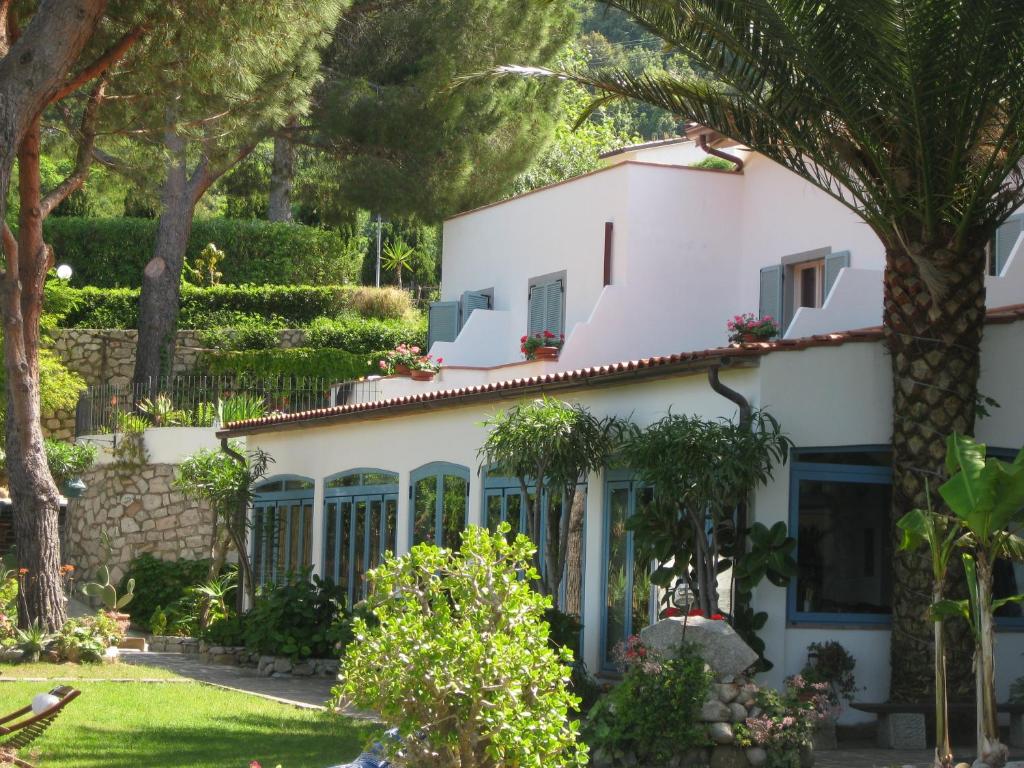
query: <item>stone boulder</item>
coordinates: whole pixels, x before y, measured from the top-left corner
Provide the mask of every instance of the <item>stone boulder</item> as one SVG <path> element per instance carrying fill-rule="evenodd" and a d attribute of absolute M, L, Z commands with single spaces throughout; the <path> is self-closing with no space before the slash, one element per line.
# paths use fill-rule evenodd
<path fill-rule="evenodd" d="M 727 622 L 696 617 L 669 617 L 641 630 L 640 637 L 646 647 L 666 655 L 674 655 L 683 641 L 685 628 L 685 642 L 693 644 L 713 672 L 716 680 L 729 681 L 741 674 L 758 660 L 758 656 L 739 636 Z"/>

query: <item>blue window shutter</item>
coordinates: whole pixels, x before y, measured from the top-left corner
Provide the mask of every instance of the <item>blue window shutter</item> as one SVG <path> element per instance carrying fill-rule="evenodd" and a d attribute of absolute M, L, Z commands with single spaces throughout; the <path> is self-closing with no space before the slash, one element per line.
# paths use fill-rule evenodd
<path fill-rule="evenodd" d="M 839 251 L 825 256 L 824 263 L 825 276 L 824 295 L 823 299 L 827 299 L 838 277 L 840 269 L 850 267 L 850 251 Z"/>
<path fill-rule="evenodd" d="M 759 317 L 771 316 L 781 327 L 784 321 L 783 314 L 783 281 L 784 267 L 780 264 L 760 269 L 760 288 Z"/>
<path fill-rule="evenodd" d="M 463 293 L 461 301 L 461 321 L 460 328 L 464 326 L 475 309 L 490 309 L 490 297 L 484 293 L 469 291 Z"/>
<path fill-rule="evenodd" d="M 529 295 L 529 300 L 528 335 L 533 336 L 534 334 L 543 332 L 546 320 L 547 294 L 547 289 L 546 285 L 535 285 L 530 288 Z"/>
<path fill-rule="evenodd" d="M 997 276 L 1001 274 L 1009 258 L 1011 252 L 1019 236 L 1024 229 L 1024 214 L 1012 216 L 997 230 L 992 255 L 993 274 Z"/>
<path fill-rule="evenodd" d="M 557 336 L 563 333 L 564 317 L 563 307 L 564 303 L 563 282 L 559 279 L 547 285 L 546 290 L 545 328 L 542 330 L 548 330 Z"/>
<path fill-rule="evenodd" d="M 438 341 L 454 341 L 458 334 L 459 328 L 458 322 L 459 312 L 459 302 L 452 301 L 448 302 L 437 302 L 430 305 L 428 313 L 428 348 Z"/>

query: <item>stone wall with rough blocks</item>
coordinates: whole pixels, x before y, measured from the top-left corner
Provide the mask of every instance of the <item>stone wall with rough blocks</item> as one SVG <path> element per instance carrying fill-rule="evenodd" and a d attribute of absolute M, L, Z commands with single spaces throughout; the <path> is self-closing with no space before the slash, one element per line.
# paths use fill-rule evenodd
<path fill-rule="evenodd" d="M 175 466 L 168 464 L 152 464 L 140 466 L 123 466 L 108 464 L 95 467 L 82 477 L 88 488 L 81 497 L 69 500 L 67 515 L 67 560 L 76 566 L 81 579 L 91 579 L 102 560 L 101 532 L 107 532 L 112 543 L 111 580 L 119 581 L 131 560 L 144 552 L 164 560 L 207 558 L 211 533 L 211 516 L 207 505 L 188 501 L 172 488 Z"/>
<path fill-rule="evenodd" d="M 201 663 L 255 668 L 262 677 L 283 677 L 287 676 L 336 678 L 340 667 L 338 659 L 311 659 L 293 660 L 287 657 L 278 657 L 260 654 L 241 646 L 215 646 L 194 638 L 185 637 L 152 635 L 148 641 L 150 652 L 173 653 L 196 656 Z"/>

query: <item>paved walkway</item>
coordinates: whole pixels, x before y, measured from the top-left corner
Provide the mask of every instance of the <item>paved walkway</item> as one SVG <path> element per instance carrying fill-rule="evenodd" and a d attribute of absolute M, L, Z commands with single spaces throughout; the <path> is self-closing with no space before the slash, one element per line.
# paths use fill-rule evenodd
<path fill-rule="evenodd" d="M 285 677 L 280 678 L 259 676 L 254 669 L 222 665 L 201 663 L 196 656 L 184 654 L 122 651 L 121 658 L 123 663 L 155 666 L 170 670 L 184 677 L 234 690 L 240 691 L 289 704 L 306 708 L 323 709 L 335 680 L 325 678 Z"/>
<path fill-rule="evenodd" d="M 841 749 L 833 751 L 819 751 L 815 753 L 815 768 L 933 768 L 933 752 L 929 750 L 923 751 L 903 751 L 879 749 L 870 746 L 846 745 L 840 743 Z M 970 764 L 974 761 L 973 747 L 955 748 L 956 759 Z M 1024 762 L 1012 762 L 1007 764 L 1006 768 L 1024 768 Z M 1014 753 L 1010 759 L 1024 757 Z"/>

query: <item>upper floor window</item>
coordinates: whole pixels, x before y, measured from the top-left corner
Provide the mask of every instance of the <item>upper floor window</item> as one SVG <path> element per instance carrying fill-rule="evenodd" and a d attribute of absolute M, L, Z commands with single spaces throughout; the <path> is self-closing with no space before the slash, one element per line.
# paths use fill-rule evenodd
<path fill-rule="evenodd" d="M 494 288 L 488 288 L 483 290 L 465 291 L 459 301 L 445 301 L 431 303 L 428 312 L 428 348 L 438 341 L 445 342 L 454 341 L 474 311 L 481 309 L 490 310 L 493 306 Z"/>
<path fill-rule="evenodd" d="M 776 320 L 784 330 L 800 308 L 819 308 L 823 306 L 842 269 L 850 266 L 850 251 L 831 252 L 831 247 L 785 256 L 780 264 L 762 268 L 760 275 L 760 294 L 759 317 L 769 316 Z"/>
<path fill-rule="evenodd" d="M 531 279 L 529 282 L 528 305 L 528 336 L 547 331 L 559 336 L 564 334 L 565 318 L 564 300 L 566 279 L 565 271 Z"/>

